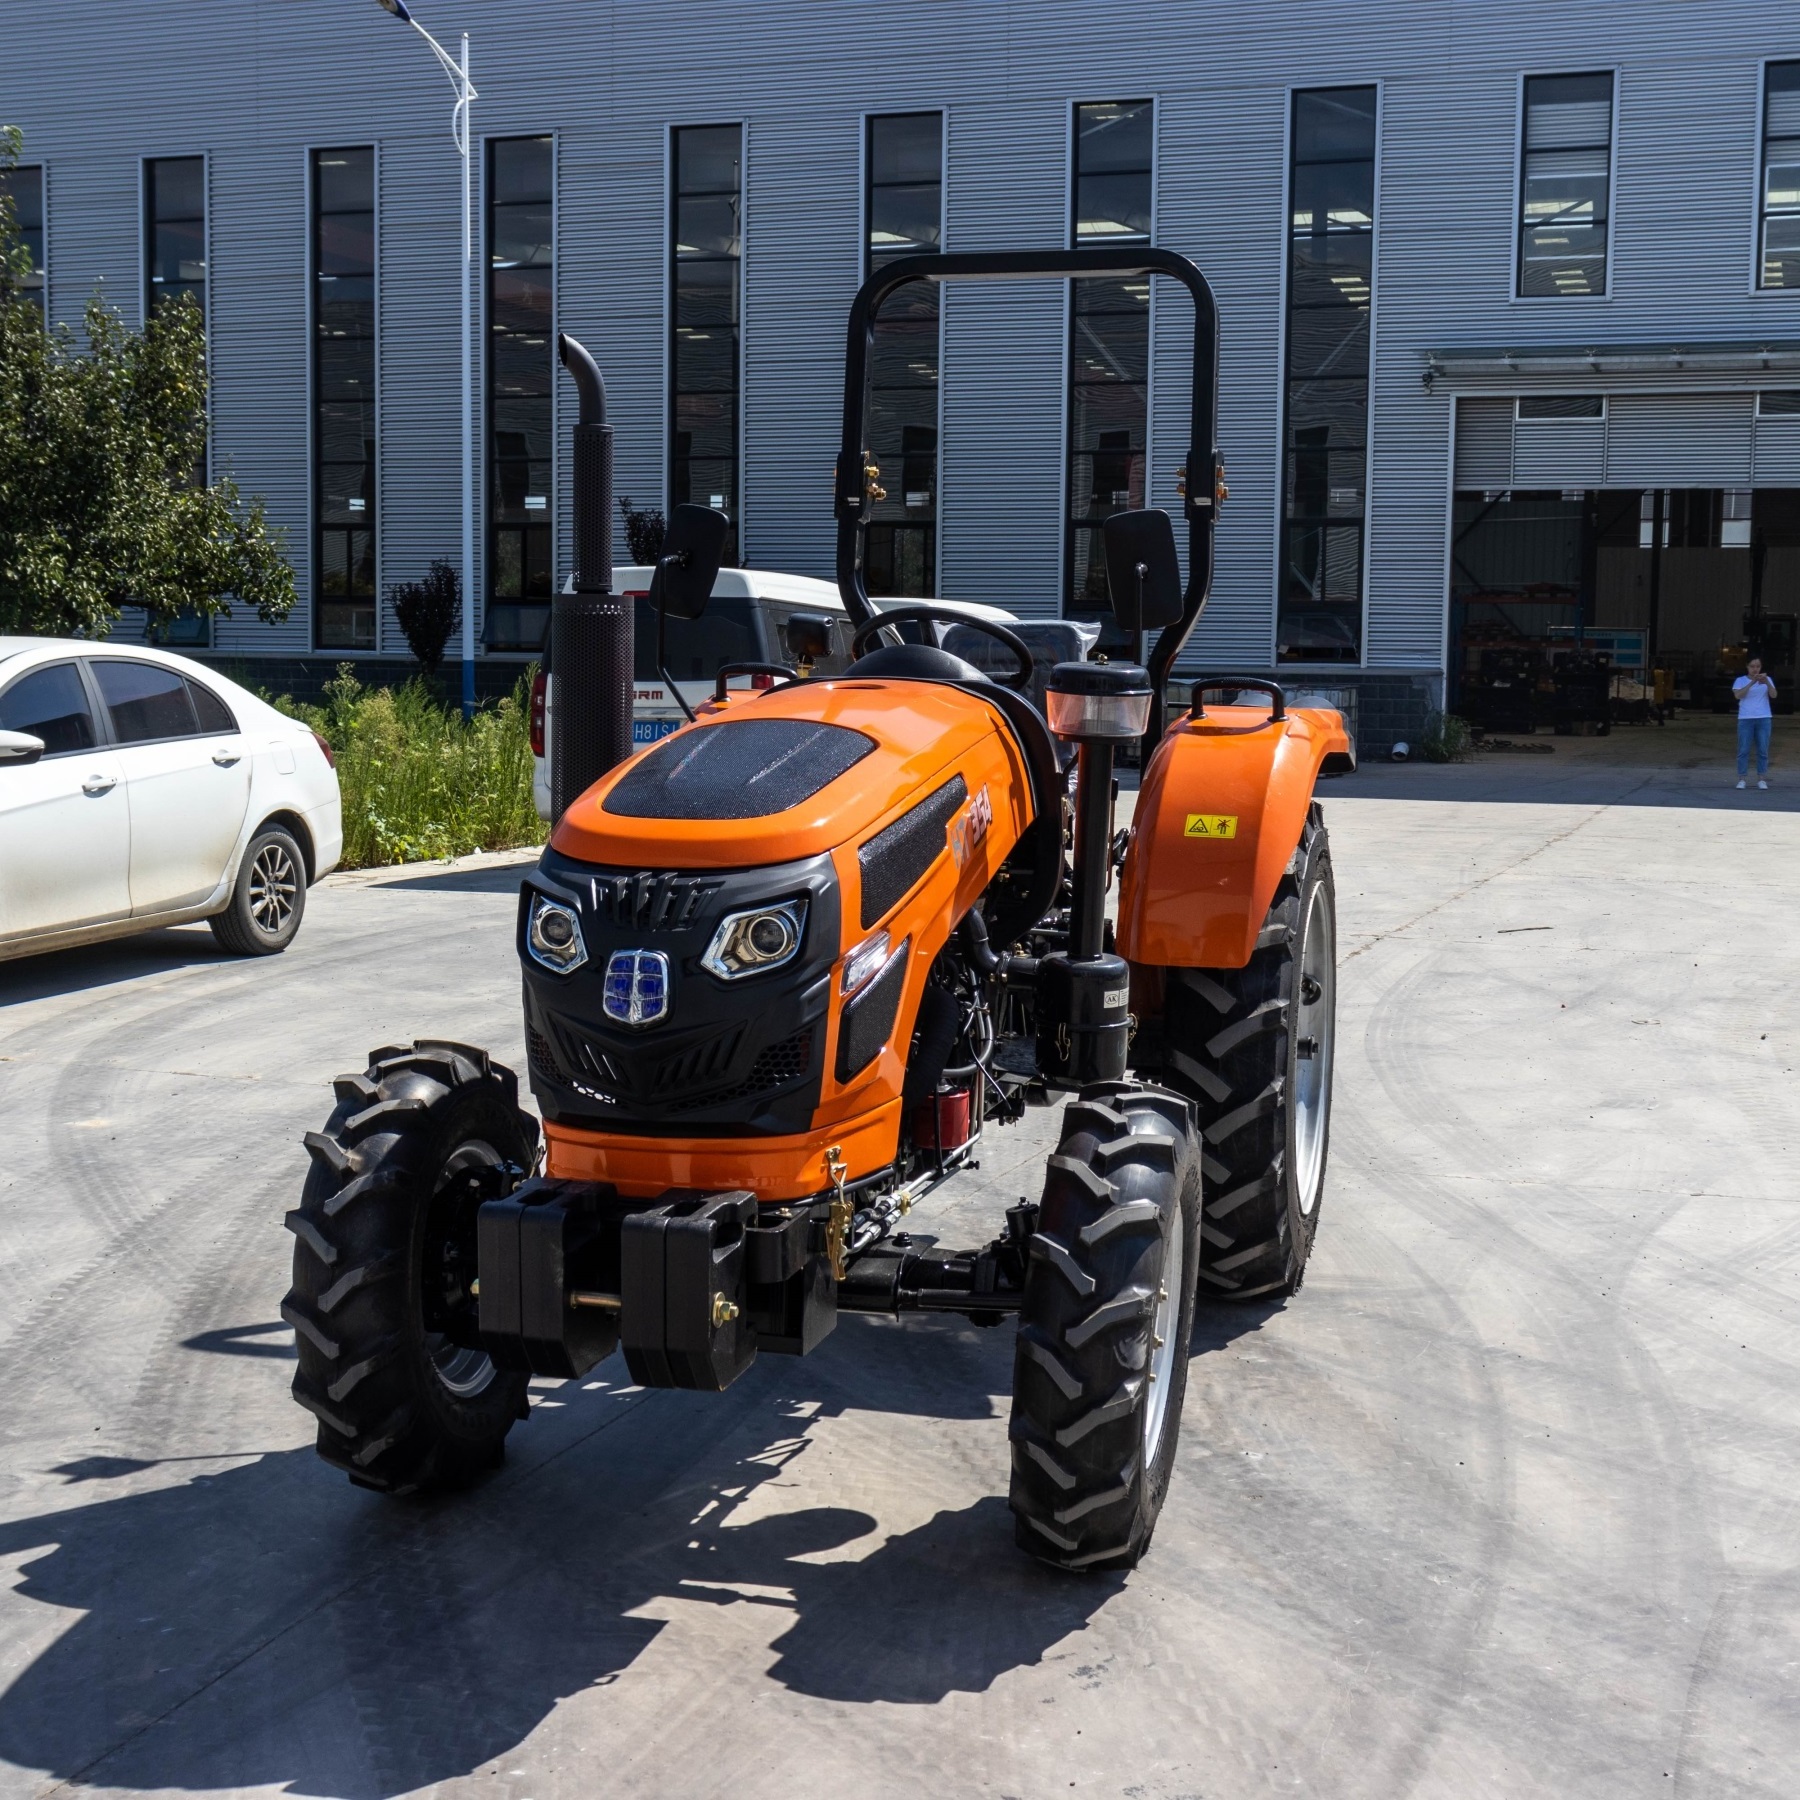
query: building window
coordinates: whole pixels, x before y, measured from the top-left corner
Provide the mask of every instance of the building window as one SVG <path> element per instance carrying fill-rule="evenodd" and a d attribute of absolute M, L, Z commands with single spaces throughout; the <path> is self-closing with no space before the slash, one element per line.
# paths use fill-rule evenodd
<path fill-rule="evenodd" d="M 729 125 L 679 128 L 672 133 L 673 187 L 672 199 L 670 461 L 668 490 L 671 507 L 688 502 L 725 511 L 733 521 L 724 560 L 735 565 L 740 554 L 738 452 L 742 127 Z"/>
<path fill-rule="evenodd" d="M 19 239 L 30 259 L 30 269 L 18 285 L 19 297 L 36 304 L 47 314 L 46 249 L 44 186 L 44 172 L 42 166 L 30 165 L 0 171 L 0 196 L 10 201 Z"/>
<path fill-rule="evenodd" d="M 1766 65 L 1763 128 L 1760 288 L 1783 290 L 1800 289 L 1800 60 Z"/>
<path fill-rule="evenodd" d="M 870 390 L 870 447 L 889 497 L 874 504 L 867 539 L 865 575 L 871 595 L 924 597 L 936 594 L 940 308 L 937 284 L 915 281 L 888 297 L 875 323 Z M 871 274 L 899 256 L 938 252 L 942 247 L 943 118 L 938 112 L 874 116 L 866 122 L 866 272 Z"/>
<path fill-rule="evenodd" d="M 206 314 L 207 262 L 204 158 L 198 157 L 152 159 L 145 163 L 145 288 L 147 316 L 182 293 L 192 296 L 204 324 Z"/>
<path fill-rule="evenodd" d="M 1361 656 L 1371 307 L 1373 286 L 1377 91 L 1372 86 L 1295 92 L 1292 103 L 1286 336 L 1283 537 L 1275 654 L 1280 662 L 1360 662 Z"/>
<path fill-rule="evenodd" d="M 489 141 L 487 170 L 489 503 L 487 645 L 500 650 L 534 650 L 543 646 L 552 594 L 554 306 L 553 233 L 554 145 L 549 136 Z"/>
<path fill-rule="evenodd" d="M 1071 282 L 1065 549 L 1065 611 L 1074 615 L 1111 617 L 1100 523 L 1111 513 L 1144 507 L 1148 404 L 1150 288 L 1148 276 L 1117 280 L 1088 279 Z M 1074 112 L 1071 240 L 1078 247 L 1149 242 L 1152 234 L 1154 102 L 1141 100 L 1077 105 Z"/>
<path fill-rule="evenodd" d="M 1516 401 L 1516 418 L 1521 421 L 1581 419 L 1602 419 L 1605 415 L 1605 398 L 1601 395 L 1545 395 L 1520 395 Z"/>
<path fill-rule="evenodd" d="M 1527 77 L 1524 98 L 1517 292 L 1522 297 L 1599 296 L 1606 292 L 1613 97 L 1613 79 L 1610 73 Z"/>
<path fill-rule="evenodd" d="M 312 156 L 313 379 L 315 466 L 315 637 L 318 648 L 372 651 L 376 648 L 376 486 L 375 151 L 369 147 L 316 150 Z"/>

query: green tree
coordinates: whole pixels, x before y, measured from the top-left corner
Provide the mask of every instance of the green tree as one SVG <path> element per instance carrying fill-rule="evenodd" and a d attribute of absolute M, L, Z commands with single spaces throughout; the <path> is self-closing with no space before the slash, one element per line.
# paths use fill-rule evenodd
<path fill-rule="evenodd" d="M 205 448 L 206 345 L 198 311 L 189 301 L 158 309 L 142 332 L 134 332 L 96 295 L 85 308 L 85 353 L 65 325 L 47 329 L 40 307 L 19 292 L 30 265 L 9 198 L 0 190 L 0 633 L 104 636 L 126 605 L 142 606 L 155 624 L 185 612 L 222 613 L 241 603 L 269 621 L 285 616 L 296 600 L 292 571 L 281 552 L 284 534 L 269 527 L 260 498 L 243 499 L 231 478 L 196 486 L 193 475 Z M 0 172 L 15 165 L 23 142 L 17 127 L 0 127 Z"/>

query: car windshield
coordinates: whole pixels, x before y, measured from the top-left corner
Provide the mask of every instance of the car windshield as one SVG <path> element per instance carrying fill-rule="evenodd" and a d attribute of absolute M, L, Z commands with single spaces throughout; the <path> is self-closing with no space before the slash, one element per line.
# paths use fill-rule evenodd
<path fill-rule="evenodd" d="M 713 598 L 700 620 L 668 619 L 666 631 L 667 666 L 672 676 L 681 681 L 710 681 L 723 662 L 764 660 L 749 599 L 741 597 Z M 638 683 L 657 681 L 657 617 L 646 596 L 636 599 L 634 675 Z"/>

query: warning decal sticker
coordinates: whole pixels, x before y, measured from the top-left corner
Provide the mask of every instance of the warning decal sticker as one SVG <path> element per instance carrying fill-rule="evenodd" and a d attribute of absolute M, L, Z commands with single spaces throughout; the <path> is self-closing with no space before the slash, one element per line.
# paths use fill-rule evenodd
<path fill-rule="evenodd" d="M 1186 838 L 1233 839 L 1237 836 L 1238 815 L 1216 815 L 1195 813 L 1187 815 L 1184 834 Z"/>

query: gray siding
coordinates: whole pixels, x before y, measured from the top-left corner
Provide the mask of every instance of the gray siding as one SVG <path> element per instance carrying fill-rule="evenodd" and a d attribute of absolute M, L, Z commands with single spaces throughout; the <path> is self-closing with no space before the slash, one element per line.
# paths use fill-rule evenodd
<path fill-rule="evenodd" d="M 1459 455 L 1471 485 L 1560 484 L 1595 480 L 1592 441 L 1504 435 L 1483 397 L 1590 384 L 1543 372 L 1424 388 L 1424 352 L 1456 345 L 1800 339 L 1800 296 L 1751 292 L 1759 59 L 1797 53 L 1790 7 L 1764 0 L 1681 7 L 1641 0 L 1597 8 L 1562 0 L 1405 0 L 1359 12 L 1280 0 L 1219 23 L 1178 0 L 1149 0 L 1104 22 L 1076 0 L 961 6 L 893 0 L 865 33 L 837 0 L 689 0 L 677 57 L 664 10 L 564 0 L 439 0 L 430 22 L 444 42 L 474 31 L 478 133 L 559 136 L 559 322 L 593 349 L 608 378 L 622 492 L 661 504 L 666 456 L 665 132 L 670 124 L 747 120 L 743 538 L 754 562 L 824 575 L 831 567 L 830 469 L 836 441 L 843 311 L 860 269 L 859 131 L 862 111 L 941 107 L 947 114 L 947 241 L 962 250 L 1066 241 L 1067 111 L 1071 100 L 1153 94 L 1159 109 L 1158 242 L 1198 259 L 1217 288 L 1224 327 L 1219 426 L 1232 486 L 1196 663 L 1266 665 L 1275 599 L 1285 123 L 1289 87 L 1380 82 L 1383 96 L 1369 518 L 1367 664 L 1407 678 L 1441 665 L 1452 404 L 1465 395 Z M 74 320 L 96 283 L 134 321 L 139 307 L 139 158 L 205 151 L 212 169 L 214 460 L 266 499 L 308 588 L 304 147 L 377 141 L 381 150 L 380 575 L 383 588 L 459 551 L 455 159 L 448 142 L 449 91 L 422 45 L 394 21 L 337 0 L 287 0 L 278 8 L 99 0 L 76 16 L 24 15 L 8 23 L 8 108 L 48 175 L 52 316 Z M 940 554 L 944 592 L 1052 612 L 1061 590 L 1065 307 L 1053 285 L 960 289 L 946 296 Z M 1517 83 L 1521 73 L 1619 66 L 1611 294 L 1601 301 L 1518 302 L 1511 293 Z M 1602 476 L 1615 486 L 1800 482 L 1800 435 L 1789 421 L 1750 421 L 1747 378 L 1729 405 L 1673 375 L 1653 400 L 1612 381 Z M 1186 303 L 1164 294 L 1155 314 L 1149 496 L 1171 508 L 1185 412 Z M 218 630 L 229 654 L 298 653 L 310 642 L 305 612 L 278 630 L 235 619 Z M 557 538 L 568 567 L 567 457 L 558 468 Z"/>

